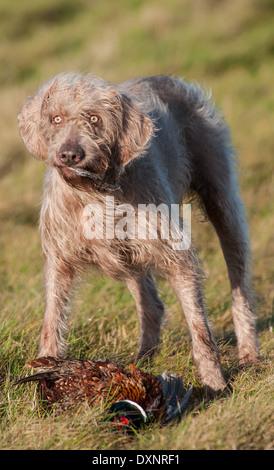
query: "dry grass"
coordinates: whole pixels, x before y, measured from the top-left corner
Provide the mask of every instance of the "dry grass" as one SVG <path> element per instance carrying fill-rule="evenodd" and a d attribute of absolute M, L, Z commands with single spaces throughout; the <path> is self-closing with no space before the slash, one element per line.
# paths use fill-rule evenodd
<path fill-rule="evenodd" d="M 274 220 L 273 150 L 274 104 L 273 80 L 274 68 L 274 9 L 272 0 L 148 0 L 79 1 L 65 0 L 12 0 L 2 0 L 0 8 L 1 111 L 0 118 L 1 153 L 0 158 L 0 264 L 1 306 L 0 339 L 1 375 L 7 378 L 1 387 L 0 409 L 1 421 L 0 449 L 269 449 L 273 448 L 273 373 L 272 369 L 273 337 L 272 329 L 274 282 L 273 258 L 274 254 L 273 224 Z M 73 69 L 91 71 L 113 82 L 140 75 L 166 73 L 200 81 L 210 87 L 231 126 L 235 144 L 239 152 L 241 169 L 240 177 L 249 218 L 254 259 L 254 276 L 257 298 L 258 333 L 263 360 L 256 368 L 244 369 L 238 367 L 235 341 L 229 309 L 230 297 L 225 266 L 215 234 L 208 225 L 193 221 L 193 231 L 204 266 L 209 276 L 206 288 L 210 316 L 221 350 L 223 366 L 231 385 L 231 392 L 211 402 L 204 402 L 198 375 L 192 361 L 191 346 L 185 320 L 172 291 L 164 279 L 159 279 L 161 295 L 168 309 L 167 321 L 158 355 L 149 367 L 154 374 L 166 369 L 182 374 L 186 384 L 193 383 L 195 387 L 188 412 L 179 424 L 162 429 L 157 426 L 142 431 L 131 439 L 112 432 L 103 420 L 105 410 L 84 408 L 71 416 L 55 417 L 44 412 L 38 404 L 34 386 L 12 388 L 8 378 L 24 373 L 24 363 L 36 355 L 43 314 L 42 259 L 37 227 L 44 167 L 27 154 L 18 135 L 16 115 L 26 96 L 34 92 L 39 84 L 55 73 Z M 126 365 L 133 359 L 136 351 L 138 328 L 133 300 L 123 285 L 98 278 L 95 273 L 90 273 L 76 297 L 69 340 L 70 356 L 92 358 L 109 357 Z"/>

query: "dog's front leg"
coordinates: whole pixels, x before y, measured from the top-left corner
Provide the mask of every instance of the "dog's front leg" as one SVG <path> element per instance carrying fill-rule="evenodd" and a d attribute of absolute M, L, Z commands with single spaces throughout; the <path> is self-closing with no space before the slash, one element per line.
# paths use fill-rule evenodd
<path fill-rule="evenodd" d="M 72 287 L 74 275 L 74 269 L 70 266 L 56 257 L 52 256 L 51 258 L 46 259 L 44 269 L 45 310 L 44 320 L 43 325 L 38 356 L 51 356 L 60 357 L 64 355 L 65 351 L 65 334 L 67 330 L 66 322 L 68 314 L 68 309 L 69 297 Z"/>

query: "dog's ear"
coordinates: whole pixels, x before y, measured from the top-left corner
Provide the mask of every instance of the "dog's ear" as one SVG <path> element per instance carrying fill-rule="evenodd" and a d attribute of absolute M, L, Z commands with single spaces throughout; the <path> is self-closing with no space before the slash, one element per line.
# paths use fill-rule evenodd
<path fill-rule="evenodd" d="M 39 128 L 40 126 L 42 105 L 50 87 L 49 84 L 45 84 L 39 89 L 35 95 L 30 98 L 23 106 L 20 111 L 18 115 L 19 131 L 22 138 L 27 148 L 37 159 L 47 160 L 47 154 L 46 145 L 43 136 L 42 136 Z"/>
<path fill-rule="evenodd" d="M 150 139 L 153 133 L 153 125 L 151 120 L 142 112 L 140 108 L 133 103 L 133 101 L 124 94 L 120 94 L 119 98 L 122 112 L 120 133 L 117 144 L 117 150 L 115 158 L 115 162 L 118 166 L 123 167 L 133 159 L 142 153 L 147 147 Z"/>

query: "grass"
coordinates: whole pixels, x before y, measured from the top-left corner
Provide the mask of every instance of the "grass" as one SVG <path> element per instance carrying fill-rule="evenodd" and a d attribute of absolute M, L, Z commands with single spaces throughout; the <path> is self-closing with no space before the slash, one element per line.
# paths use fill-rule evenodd
<path fill-rule="evenodd" d="M 272 0 L 168 0 L 95 0 L 91 2 L 84 0 L 23 0 L 2 0 L 0 8 L 0 95 L 1 103 L 0 126 L 1 149 L 0 160 L 0 306 L 0 355 L 1 359 L 0 374 L 4 378 L 0 392 L 0 449 L 233 449 L 273 449 L 273 334 L 272 330 L 274 282 L 273 258 L 274 254 L 273 224 L 274 220 L 273 150 L 274 104 L 273 78 L 274 70 L 274 9 Z M 210 226 L 192 218 L 193 232 L 208 278 L 206 290 L 210 318 L 220 347 L 223 367 L 231 386 L 231 392 L 208 402 L 204 400 L 198 375 L 193 364 L 188 330 L 183 315 L 171 289 L 164 279 L 159 278 L 160 291 L 168 312 L 159 353 L 147 368 L 156 374 L 166 369 L 182 374 L 186 385 L 192 383 L 195 387 L 188 411 L 179 424 L 161 428 L 157 425 L 144 430 L 131 438 L 112 432 L 104 421 L 104 409 L 85 408 L 70 415 L 54 416 L 40 408 L 33 384 L 14 388 L 8 378 L 25 373 L 25 363 L 36 356 L 43 314 L 42 269 L 43 264 L 37 228 L 44 170 L 43 164 L 32 159 L 24 148 L 18 134 L 16 115 L 25 98 L 52 74 L 71 69 L 88 71 L 114 82 L 141 75 L 167 73 L 199 81 L 212 89 L 216 101 L 231 125 L 234 143 L 239 153 L 241 186 L 250 224 L 257 305 L 257 322 L 262 361 L 257 367 L 243 368 L 238 366 L 235 340 L 230 313 L 230 296 L 225 265 L 215 234 Z M 74 303 L 69 340 L 69 356 L 92 358 L 109 357 L 128 366 L 136 353 L 138 328 L 134 303 L 124 286 L 90 273 L 81 286 Z"/>

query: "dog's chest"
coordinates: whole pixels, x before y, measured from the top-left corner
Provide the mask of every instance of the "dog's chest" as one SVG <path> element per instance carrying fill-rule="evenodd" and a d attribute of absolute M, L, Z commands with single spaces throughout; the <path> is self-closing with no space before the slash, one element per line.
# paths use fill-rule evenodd
<path fill-rule="evenodd" d="M 118 215 L 111 198 L 102 205 L 102 201 L 84 201 L 56 200 L 55 206 L 44 199 L 42 207 L 40 222 L 40 230 L 43 249 L 44 253 L 49 256 L 58 254 L 65 262 L 81 269 L 91 265 L 95 265 L 112 277 L 122 277 L 131 265 L 140 265 L 136 255 L 138 251 L 135 238 L 131 232 L 136 224 L 130 212 Z"/>

